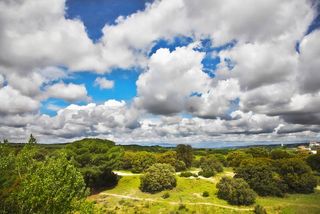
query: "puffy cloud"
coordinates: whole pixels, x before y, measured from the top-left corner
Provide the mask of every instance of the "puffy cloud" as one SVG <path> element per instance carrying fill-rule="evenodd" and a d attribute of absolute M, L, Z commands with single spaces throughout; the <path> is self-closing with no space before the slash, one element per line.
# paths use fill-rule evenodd
<path fill-rule="evenodd" d="M 148 110 L 149 112 L 159 114 L 171 114 L 180 112 L 185 110 L 187 102 L 193 93 L 201 93 L 205 91 L 209 83 L 209 78 L 207 74 L 202 71 L 202 66 L 201 62 L 205 54 L 194 50 L 193 49 L 193 45 L 189 45 L 191 46 L 178 48 L 174 51 L 171 52 L 167 49 L 160 49 L 152 55 L 148 64 L 148 70 L 140 75 L 137 81 L 137 90 L 138 96 L 136 100 L 136 104 Z"/>
<path fill-rule="evenodd" d="M 94 85 L 101 87 L 99 88 L 102 89 L 110 89 L 114 87 L 114 81 L 106 79 L 106 78 L 97 77 L 95 80 Z"/>
<path fill-rule="evenodd" d="M 3 115 L 10 114 L 19 114 L 31 112 L 36 112 L 41 104 L 38 101 L 26 96 L 25 96 L 18 91 L 14 89 L 10 86 L 5 86 L 1 88 L 0 89 L 0 98 L 1 102 L 0 109 L 0 114 L 5 114 Z"/>
<path fill-rule="evenodd" d="M 51 97 L 56 98 L 63 99 L 70 102 L 79 101 L 87 101 L 91 98 L 88 97 L 86 88 L 84 84 L 77 85 L 77 84 L 70 83 L 66 84 L 61 82 L 53 85 L 48 86 L 45 91 L 44 96 L 47 97 Z"/>
<path fill-rule="evenodd" d="M 50 117 L 46 115 L 41 115 L 29 128 L 37 133 L 45 135 L 50 135 L 65 138 L 70 138 L 90 136 L 95 136 L 99 134 L 112 134 L 126 131 L 139 126 L 137 119 L 138 115 L 137 111 L 128 107 L 124 101 L 108 100 L 103 104 L 99 105 L 92 103 L 83 106 L 72 104 L 65 108 L 58 111 L 56 116 Z"/>

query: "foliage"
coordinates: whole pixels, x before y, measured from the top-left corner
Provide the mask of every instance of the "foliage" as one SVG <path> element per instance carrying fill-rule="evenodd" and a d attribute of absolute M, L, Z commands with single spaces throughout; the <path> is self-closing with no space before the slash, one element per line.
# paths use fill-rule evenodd
<path fill-rule="evenodd" d="M 202 170 L 202 171 L 199 172 L 199 175 L 201 175 L 205 177 L 210 177 L 215 175 L 216 173 L 224 171 L 223 170 L 223 166 L 219 160 L 213 155 L 207 155 L 209 156 L 202 157 L 200 161 L 200 166 Z"/>
<path fill-rule="evenodd" d="M 177 159 L 183 161 L 185 164 L 187 168 L 191 167 L 193 159 L 193 150 L 191 146 L 190 145 L 178 144 L 176 148 L 177 155 Z"/>
<path fill-rule="evenodd" d="M 283 149 L 273 149 L 270 154 L 270 157 L 275 160 L 289 158 L 293 157 L 294 156 L 285 150 Z"/>
<path fill-rule="evenodd" d="M 130 170 L 134 173 L 139 173 L 143 172 L 151 166 L 157 162 L 156 156 L 152 153 L 143 151 L 141 152 L 136 152 L 134 158 L 132 162 L 132 170 Z"/>
<path fill-rule="evenodd" d="M 217 196 L 221 199 L 223 199 L 229 202 L 230 204 L 235 205 L 250 205 L 254 203 L 255 202 L 256 194 L 243 179 L 239 178 L 235 178 L 223 177 L 222 178 L 217 185 L 218 191 Z"/>
<path fill-rule="evenodd" d="M 66 213 L 75 209 L 74 205 L 86 197 L 85 184 L 81 174 L 63 155 L 59 157 L 52 157 L 43 162 L 37 162 L 32 169 L 25 174 L 16 192 L 13 193 L 10 197 L 11 201 L 16 204 L 18 213 L 45 213 L 49 211 L 52 213 Z"/>
<path fill-rule="evenodd" d="M 277 196 L 284 196 L 284 192 L 286 188 L 286 186 L 280 176 L 276 171 L 273 160 L 262 158 L 255 158 L 253 159 L 248 159 L 243 161 L 239 167 L 235 169 L 236 177 L 244 179 L 250 186 L 257 193 L 262 196 L 272 195 Z"/>
<path fill-rule="evenodd" d="M 257 214 L 267 214 L 266 209 L 262 206 L 258 204 L 257 204 L 254 209 L 254 213 Z"/>
<path fill-rule="evenodd" d="M 85 182 L 88 187 L 93 188 L 98 188 L 115 185 L 117 181 L 116 175 L 112 173 L 112 170 L 116 168 L 119 165 L 123 152 L 122 148 L 115 145 L 113 142 L 105 140 L 97 139 L 85 139 L 78 141 L 76 141 L 66 146 L 66 149 L 69 159 L 72 159 L 75 165 L 80 171 L 84 177 Z"/>
<path fill-rule="evenodd" d="M 185 170 L 187 169 L 185 168 L 187 168 L 185 163 L 183 161 L 177 160 L 175 164 L 175 170 L 178 172 Z"/>
<path fill-rule="evenodd" d="M 165 193 L 161 196 L 164 200 L 165 199 L 170 197 L 170 194 L 167 192 Z"/>
<path fill-rule="evenodd" d="M 320 153 L 316 153 L 318 154 L 314 154 L 307 157 L 306 161 L 307 163 L 312 169 L 317 171 L 320 172 Z"/>
<path fill-rule="evenodd" d="M 315 177 L 312 173 L 311 169 L 303 160 L 295 158 L 291 158 L 289 159 L 283 159 L 279 161 L 279 164 L 278 171 L 284 181 L 288 187 L 288 192 L 293 193 L 312 193 L 317 184 L 317 181 Z"/>
<path fill-rule="evenodd" d="M 182 172 L 180 173 L 180 177 L 190 177 L 194 175 L 192 172 L 186 171 L 188 172 Z"/>
<path fill-rule="evenodd" d="M 209 192 L 208 191 L 204 191 L 202 194 L 203 197 L 209 197 Z"/>
<path fill-rule="evenodd" d="M 228 154 L 227 159 L 228 165 L 232 167 L 238 167 L 241 163 L 243 160 L 247 159 L 252 158 L 252 155 L 244 152 L 245 151 L 238 150 L 236 151 L 234 151 Z"/>
<path fill-rule="evenodd" d="M 1 213 L 68 213 L 74 210 L 78 210 L 79 205 L 83 203 L 86 196 L 85 185 L 81 173 L 72 165 L 71 161 L 67 161 L 65 154 L 58 153 L 54 156 L 49 157 L 43 155 L 45 154 L 33 140 L 28 143 L 19 151 L 5 144 L 0 145 L 0 172 L 1 176 L 0 183 L 0 205 Z"/>
<path fill-rule="evenodd" d="M 161 164 L 157 163 L 148 168 L 145 172 L 145 174 L 140 177 L 140 187 L 141 191 L 145 192 L 154 193 L 159 192 L 166 189 L 171 189 L 175 187 L 176 185 L 175 171 L 173 167 L 167 164 Z"/>
<path fill-rule="evenodd" d="M 269 152 L 266 148 L 262 147 L 251 147 L 253 148 L 249 148 L 245 150 L 246 153 L 251 155 L 252 157 L 257 158 L 268 158 L 269 156 Z"/>
<path fill-rule="evenodd" d="M 214 154 L 214 157 L 222 163 L 225 168 L 228 164 L 227 160 L 225 156 L 226 155 L 220 154 Z"/>

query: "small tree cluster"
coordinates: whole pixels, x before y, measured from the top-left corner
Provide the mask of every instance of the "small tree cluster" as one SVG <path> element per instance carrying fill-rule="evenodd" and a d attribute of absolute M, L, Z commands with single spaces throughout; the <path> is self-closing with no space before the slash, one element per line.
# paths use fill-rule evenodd
<path fill-rule="evenodd" d="M 255 202 L 256 194 L 250 187 L 243 179 L 224 177 L 223 177 L 217 185 L 218 191 L 217 196 L 221 199 L 223 199 L 229 202 L 230 204 L 235 205 L 250 205 L 254 203 Z"/>

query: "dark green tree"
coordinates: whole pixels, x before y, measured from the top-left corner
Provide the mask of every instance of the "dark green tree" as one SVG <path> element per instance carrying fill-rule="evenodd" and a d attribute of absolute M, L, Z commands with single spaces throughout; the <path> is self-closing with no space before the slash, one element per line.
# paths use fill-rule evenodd
<path fill-rule="evenodd" d="M 279 161 L 278 172 L 288 187 L 288 191 L 291 193 L 313 193 L 314 189 L 317 185 L 317 181 L 316 177 L 312 174 L 312 170 L 311 169 L 303 160 L 295 158 L 291 158 L 289 159 L 283 159 Z"/>
<path fill-rule="evenodd" d="M 111 171 L 119 166 L 123 154 L 123 150 L 120 146 L 115 146 L 114 142 L 106 140 L 96 139 L 82 139 L 84 140 L 77 141 L 67 145 L 66 147 L 66 151 L 69 159 L 73 161 L 75 165 L 80 171 L 84 177 L 85 182 L 88 187 L 96 189 L 98 188 L 112 186 L 117 183 L 117 176 Z"/>
<path fill-rule="evenodd" d="M 191 146 L 190 145 L 180 144 L 176 146 L 177 158 L 177 159 L 183 161 L 186 165 L 187 168 L 191 167 L 193 159 L 193 150 Z"/>
<path fill-rule="evenodd" d="M 28 145 L 29 144 L 33 145 L 31 144 L 37 144 L 37 141 L 35 137 L 34 137 L 31 133 L 28 141 Z"/>
<path fill-rule="evenodd" d="M 252 159 L 247 159 L 243 161 L 240 166 L 235 169 L 235 173 L 236 173 L 235 177 L 242 178 L 249 184 L 252 189 L 260 195 L 263 196 L 271 195 L 272 196 L 284 196 L 286 189 L 286 185 L 279 174 L 276 171 L 275 164 L 272 160 L 264 158 L 254 158 Z"/>
<path fill-rule="evenodd" d="M 306 160 L 307 163 L 312 169 L 317 171 L 320 172 L 320 153 L 316 153 L 318 154 L 314 154 L 307 157 Z"/>

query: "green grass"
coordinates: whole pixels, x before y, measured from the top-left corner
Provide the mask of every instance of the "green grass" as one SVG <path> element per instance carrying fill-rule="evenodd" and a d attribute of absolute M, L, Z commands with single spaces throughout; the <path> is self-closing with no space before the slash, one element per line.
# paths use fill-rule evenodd
<path fill-rule="evenodd" d="M 107 190 L 98 195 L 91 196 L 91 199 L 96 201 L 100 206 L 107 210 L 112 210 L 116 213 L 135 213 L 138 209 L 138 213 L 178 213 L 210 213 L 253 213 L 252 211 L 240 210 L 233 210 L 228 208 L 253 208 L 254 206 L 245 207 L 231 206 L 226 201 L 218 199 L 216 195 L 216 184 L 220 179 L 224 175 L 232 176 L 233 172 L 231 168 L 226 168 L 224 172 L 219 174 L 212 178 L 208 179 L 198 179 L 184 178 L 177 176 L 177 187 L 173 189 L 154 194 L 144 193 L 139 190 L 140 180 L 139 175 L 129 176 L 125 176 L 120 179 L 118 184 L 115 188 Z M 256 203 L 265 207 L 269 213 L 281 213 L 285 214 L 302 213 L 315 214 L 320 212 L 320 191 L 318 188 L 314 194 L 291 194 L 284 198 L 270 197 L 258 197 Z M 134 198 L 124 198 L 107 195 L 103 193 L 129 196 Z M 169 192 L 170 197 L 165 199 L 161 197 L 165 192 Z M 203 191 L 209 191 L 209 197 L 202 197 Z M 188 208 L 179 210 L 179 204 L 183 204 Z M 211 203 L 211 205 L 193 204 L 194 203 Z M 214 207 L 212 204 L 219 205 Z M 217 207 L 219 206 L 228 206 L 226 207 Z M 140 200 L 135 200 L 136 197 Z"/>

